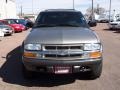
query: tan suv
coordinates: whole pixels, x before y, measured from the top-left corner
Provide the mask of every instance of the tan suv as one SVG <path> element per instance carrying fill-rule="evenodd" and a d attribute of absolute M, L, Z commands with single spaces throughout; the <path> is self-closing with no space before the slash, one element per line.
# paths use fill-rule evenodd
<path fill-rule="evenodd" d="M 23 64 L 23 72 L 26 78 L 27 77 L 32 77 L 34 71 L 35 72 L 44 72 L 58 74 L 66 74 L 84 72 L 89 72 L 90 75 L 95 78 L 100 77 L 102 69 L 102 46 L 100 41 L 95 32 L 88 27 L 90 26 L 88 25 L 93 26 L 92 22 L 89 22 L 89 25 L 87 24 L 85 19 L 81 12 L 74 10 L 46 10 L 42 12 L 41 12 L 38 17 L 33 28 L 32 28 L 31 32 L 24 41 L 23 46 L 22 44 L 23 56 L 23 60 L 22 58 Z"/>

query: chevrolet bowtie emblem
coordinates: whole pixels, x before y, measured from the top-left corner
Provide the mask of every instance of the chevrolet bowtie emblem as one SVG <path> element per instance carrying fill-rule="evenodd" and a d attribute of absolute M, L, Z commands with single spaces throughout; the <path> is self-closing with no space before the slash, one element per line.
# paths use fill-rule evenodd
<path fill-rule="evenodd" d="M 67 55 L 68 53 L 68 51 L 61 51 L 57 54 L 62 55 Z"/>

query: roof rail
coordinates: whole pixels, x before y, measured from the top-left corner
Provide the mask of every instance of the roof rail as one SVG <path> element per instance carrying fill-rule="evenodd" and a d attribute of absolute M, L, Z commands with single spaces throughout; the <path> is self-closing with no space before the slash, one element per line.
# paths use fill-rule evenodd
<path fill-rule="evenodd" d="M 44 11 L 52 11 L 59 10 L 57 11 L 66 10 L 76 10 L 74 9 L 47 9 Z"/>

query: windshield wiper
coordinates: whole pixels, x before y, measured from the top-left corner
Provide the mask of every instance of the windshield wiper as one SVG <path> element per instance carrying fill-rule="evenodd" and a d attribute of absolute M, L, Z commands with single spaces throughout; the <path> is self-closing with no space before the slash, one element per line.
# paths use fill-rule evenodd
<path fill-rule="evenodd" d="M 69 24 L 63 23 L 65 24 L 58 24 L 55 26 L 65 26 L 76 27 L 80 27 L 80 25 L 78 24 Z"/>
<path fill-rule="evenodd" d="M 78 24 L 71 24 L 67 23 L 63 23 L 61 24 L 43 24 L 35 25 L 34 28 L 41 27 L 55 27 L 62 26 L 69 27 L 67 26 L 72 27 L 80 27 L 80 25 Z"/>
<path fill-rule="evenodd" d="M 38 24 L 40 25 L 35 25 L 34 28 L 41 27 L 55 27 L 57 25 L 51 24 Z"/>

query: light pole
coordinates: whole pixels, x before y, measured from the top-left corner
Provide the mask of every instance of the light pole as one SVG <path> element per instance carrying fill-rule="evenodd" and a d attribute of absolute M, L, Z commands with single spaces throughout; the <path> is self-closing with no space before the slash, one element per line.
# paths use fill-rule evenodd
<path fill-rule="evenodd" d="M 21 6 L 20 7 L 21 11 L 20 9 L 21 15 L 22 17 L 23 15 L 23 9 L 22 0 L 21 1 Z"/>
<path fill-rule="evenodd" d="M 97 4 L 97 12 L 98 16 L 100 13 L 99 8 L 99 4 Z"/>
<path fill-rule="evenodd" d="M 74 0 L 73 1 L 73 9 L 75 9 L 74 4 Z"/>
<path fill-rule="evenodd" d="M 23 14 L 23 7 L 22 0 L 21 0 L 20 5 L 20 15 L 22 18 Z"/>
<path fill-rule="evenodd" d="M 114 15 L 115 17 L 115 12 L 116 10 L 114 8 L 113 13 L 114 11 Z"/>
<path fill-rule="evenodd" d="M 33 0 L 32 1 L 32 13 L 34 16 L 33 5 Z"/>
<path fill-rule="evenodd" d="M 33 20 L 35 20 L 34 8 L 34 5 L 33 0 L 32 1 L 32 12 Z"/>
<path fill-rule="evenodd" d="M 6 0 L 4 8 L 5 8 L 5 13 L 6 19 L 8 15 L 7 14 L 7 9 L 8 11 L 7 6 L 8 0 Z"/>
<path fill-rule="evenodd" d="M 94 13 L 94 6 L 93 3 L 94 5 L 93 0 L 92 1 L 92 19 L 93 21 Z"/>
<path fill-rule="evenodd" d="M 23 8 L 21 4 L 20 8 L 21 10 L 20 11 L 20 15 L 23 16 Z"/>
<path fill-rule="evenodd" d="M 110 0 L 109 7 L 109 21 L 110 23 L 111 15 L 111 0 Z"/>

